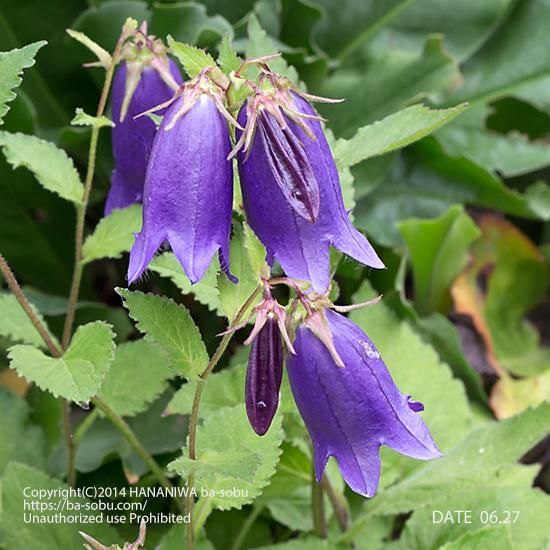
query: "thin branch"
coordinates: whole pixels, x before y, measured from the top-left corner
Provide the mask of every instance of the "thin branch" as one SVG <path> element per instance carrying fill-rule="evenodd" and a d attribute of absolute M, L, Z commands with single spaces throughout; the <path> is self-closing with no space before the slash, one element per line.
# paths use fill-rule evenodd
<path fill-rule="evenodd" d="M 35 312 L 16 279 L 14 274 L 4 257 L 0 253 L 0 269 L 9 288 L 25 312 L 46 345 L 53 357 L 61 357 L 61 352 L 56 344 L 51 337 L 48 330 L 42 321 Z"/>
<path fill-rule="evenodd" d="M 234 331 L 228 331 L 223 337 L 209 363 L 203 372 L 200 376 L 194 395 L 191 414 L 189 424 L 189 432 L 188 455 L 191 460 L 196 460 L 196 439 L 198 423 L 200 403 L 203 390 L 206 380 L 221 358 L 233 336 Z M 190 521 L 187 527 L 187 546 L 188 550 L 192 550 L 193 546 L 193 529 L 192 512 L 194 504 L 194 496 L 189 489 L 186 500 L 187 504 L 186 511 L 190 518 Z M 250 307 L 263 287 L 258 286 L 241 306 L 231 323 L 231 327 L 238 325 L 246 312 Z M 194 474 L 188 475 L 187 485 L 190 490 L 194 484 Z"/>
<path fill-rule="evenodd" d="M 340 529 L 344 534 L 349 527 L 350 522 L 350 518 L 346 500 L 342 495 L 338 494 L 325 474 L 322 478 L 321 484 L 328 497 L 336 517 Z"/>
<path fill-rule="evenodd" d="M 76 307 L 79 295 L 83 269 L 83 248 L 85 217 L 95 172 L 97 149 L 100 127 L 94 124 L 91 131 L 87 170 L 81 204 L 77 205 L 77 216 L 75 234 L 75 255 L 72 280 L 62 338 L 62 344 L 63 350 L 67 348 L 71 339 Z M 115 68 L 118 62 L 125 37 L 124 32 L 119 39 L 112 57 L 111 64 L 107 71 L 96 114 L 99 119 L 104 114 Z"/>

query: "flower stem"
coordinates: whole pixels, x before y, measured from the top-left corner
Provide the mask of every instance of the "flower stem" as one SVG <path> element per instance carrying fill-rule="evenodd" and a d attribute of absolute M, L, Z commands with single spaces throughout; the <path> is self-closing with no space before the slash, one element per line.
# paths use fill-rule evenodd
<path fill-rule="evenodd" d="M 196 439 L 198 423 L 200 403 L 204 387 L 206 380 L 221 358 L 235 332 L 230 329 L 223 337 L 203 373 L 200 375 L 193 399 L 192 409 L 189 424 L 188 456 L 192 460 L 196 460 Z M 190 490 L 194 484 L 194 474 L 188 475 L 187 486 L 189 489 L 186 500 L 187 502 L 186 511 L 190 517 L 190 521 L 187 526 L 187 546 L 188 550 L 192 549 L 194 544 L 192 513 L 194 502 L 194 497 Z M 258 285 L 245 301 L 239 309 L 231 323 L 230 328 L 236 326 L 259 294 L 263 287 Z"/>
<path fill-rule="evenodd" d="M 160 484 L 167 489 L 174 487 L 165 475 L 163 470 L 141 443 L 125 420 L 121 417 L 104 401 L 97 396 L 92 399 L 92 402 L 99 411 L 103 413 L 125 438 L 129 444 L 150 469 Z M 176 499 L 179 509 L 183 508 L 182 504 Z"/>
<path fill-rule="evenodd" d="M 51 337 L 49 332 L 41 320 L 36 314 L 16 279 L 14 274 L 4 257 L 0 253 L 0 270 L 9 288 L 36 329 L 53 357 L 60 357 L 61 353 L 57 346 Z"/>
<path fill-rule="evenodd" d="M 321 484 L 328 497 L 336 517 L 340 529 L 344 534 L 349 527 L 349 522 L 350 518 L 347 503 L 344 497 L 336 491 L 325 474 L 321 480 Z"/>
<path fill-rule="evenodd" d="M 232 545 L 231 550 L 240 550 L 241 547 L 248 533 L 254 522 L 262 511 L 264 506 L 259 505 L 255 505 L 245 521 L 242 525 L 240 530 Z"/>
<path fill-rule="evenodd" d="M 37 315 L 25 295 L 8 263 L 0 253 L 0 269 L 9 288 L 41 337 L 52 356 L 58 358 L 62 357 L 62 352 L 52 338 L 48 330 L 42 321 Z M 67 450 L 67 458 L 68 462 L 67 471 L 67 483 L 74 488 L 76 481 L 76 475 L 75 458 L 76 454 L 71 427 L 71 413 L 70 402 L 64 400 L 62 403 L 62 413 L 64 434 Z"/>
<path fill-rule="evenodd" d="M 62 348 L 67 349 L 71 338 L 76 307 L 79 295 L 83 268 L 83 248 L 85 217 L 95 171 L 98 141 L 100 126 L 92 126 L 87 169 L 82 200 L 76 207 L 75 255 L 72 280 L 62 338 Z M 115 69 L 119 59 L 122 46 L 126 37 L 123 33 L 118 41 L 113 54 L 111 64 L 107 70 L 96 114 L 97 118 L 103 116 Z"/>
<path fill-rule="evenodd" d="M 327 532 L 325 518 L 323 488 L 321 484 L 317 482 L 314 467 L 312 467 L 311 486 L 312 514 L 314 530 L 317 536 L 324 539 L 327 538 Z"/>

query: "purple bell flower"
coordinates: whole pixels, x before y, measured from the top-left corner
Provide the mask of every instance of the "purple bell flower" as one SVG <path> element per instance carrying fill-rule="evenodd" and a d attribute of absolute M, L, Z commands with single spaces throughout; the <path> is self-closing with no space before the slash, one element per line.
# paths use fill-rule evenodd
<path fill-rule="evenodd" d="M 128 278 L 129 284 L 140 277 L 163 242 L 168 242 L 191 282 L 195 283 L 203 277 L 216 251 L 219 251 L 221 268 L 229 274 L 229 244 L 232 212 L 233 190 L 233 179 L 231 162 L 227 160 L 231 147 L 227 123 L 221 110 L 219 97 L 201 89 L 201 78 L 187 85 L 181 96 L 174 101 L 163 118 L 155 138 L 147 170 L 144 191 L 143 225 L 130 252 Z"/>
<path fill-rule="evenodd" d="M 142 201 L 143 190 L 147 165 L 156 131 L 155 123 L 148 117 L 134 117 L 171 98 L 176 90 L 165 81 L 170 79 L 163 76 L 157 68 L 161 63 L 160 59 L 156 65 L 137 66 L 139 62 L 128 63 L 124 61 L 117 69 L 114 77 L 112 93 L 112 116 L 115 126 L 112 131 L 112 143 L 115 167 L 112 173 L 111 184 L 105 207 L 105 216 L 116 208 L 123 208 Z M 182 83 L 182 76 L 176 64 L 168 58 L 163 58 L 163 67 L 173 80 L 175 88 Z M 139 79 L 128 101 L 127 86 L 135 76 Z"/>
<path fill-rule="evenodd" d="M 321 293 L 327 290 L 330 280 L 329 246 L 332 245 L 363 264 L 377 268 L 384 268 L 383 264 L 365 237 L 352 226 L 344 205 L 336 165 L 316 113 L 307 101 L 294 92 L 280 90 L 274 95 L 258 92 L 240 109 L 238 123 L 246 128 L 244 132 L 237 131 L 238 163 L 245 210 L 249 223 L 266 248 L 269 262 L 276 259 L 289 277 L 310 281 L 314 290 Z"/>
<path fill-rule="evenodd" d="M 277 321 L 274 317 L 270 316 L 266 319 L 265 323 L 253 341 L 247 368 L 245 387 L 245 400 L 247 416 L 254 431 L 261 436 L 267 433 L 279 405 L 279 393 L 282 379 L 283 363 L 283 349 L 282 340 Z"/>
<path fill-rule="evenodd" d="M 325 318 L 331 333 L 334 347 L 333 352 L 304 324 L 298 329 L 294 347 L 297 354 L 288 356 L 287 369 L 294 398 L 312 439 L 317 480 L 320 480 L 329 457 L 334 455 L 346 482 L 352 490 L 370 498 L 376 493 L 380 474 L 379 447 L 384 444 L 403 454 L 419 459 L 432 459 L 441 456 L 424 422 L 416 413 L 424 409 L 421 403 L 413 401 L 399 391 L 373 343 L 359 327 L 340 314 L 326 309 Z M 342 359 L 344 367 L 338 367 L 334 358 L 335 352 Z"/>

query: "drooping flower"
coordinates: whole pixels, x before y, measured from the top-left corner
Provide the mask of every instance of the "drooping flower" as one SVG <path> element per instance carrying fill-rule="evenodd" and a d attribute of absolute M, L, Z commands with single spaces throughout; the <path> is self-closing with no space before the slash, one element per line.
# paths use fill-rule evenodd
<path fill-rule="evenodd" d="M 246 128 L 244 132 L 237 131 L 237 145 L 239 170 L 245 210 L 249 223 L 266 248 L 270 262 L 276 259 L 289 277 L 310 281 L 314 290 L 321 293 L 326 291 L 330 281 L 329 245 L 332 245 L 363 264 L 377 268 L 385 267 L 367 239 L 352 226 L 344 205 L 336 165 L 316 113 L 308 102 L 296 93 L 280 88 L 274 93 L 258 91 L 240 110 L 237 121 Z"/>
<path fill-rule="evenodd" d="M 359 327 L 340 314 L 327 310 L 323 313 L 316 312 L 312 315 L 324 315 L 330 329 L 334 348 L 331 352 L 306 324 L 298 328 L 294 346 L 296 353 L 287 357 L 287 369 L 294 398 L 312 439 L 317 480 L 320 480 L 329 457 L 334 455 L 345 480 L 352 490 L 370 498 L 376 493 L 380 472 L 379 446 L 386 445 L 403 454 L 419 459 L 433 459 L 441 455 L 422 419 L 416 414 L 424 408 L 421 403 L 413 401 L 399 391 L 373 343 Z M 335 353 L 342 359 L 344 367 L 337 367 Z"/>
<path fill-rule="evenodd" d="M 112 143 L 115 166 L 112 173 L 111 184 L 105 207 L 106 215 L 116 208 L 123 208 L 132 204 L 141 202 L 147 165 L 156 131 L 155 123 L 148 117 L 134 117 L 168 100 L 182 82 L 181 74 L 176 64 L 167 57 L 164 45 L 157 39 L 146 35 L 146 27 L 139 30 L 134 40 L 125 45 L 124 52 L 125 60 L 117 67 L 113 81 L 112 98 L 112 117 L 115 124 L 112 133 Z"/>
<path fill-rule="evenodd" d="M 155 138 L 147 170 L 144 192 L 143 224 L 130 253 L 128 279 L 130 284 L 140 277 L 163 242 L 168 242 L 192 283 L 199 281 L 205 273 L 215 252 L 219 251 L 221 268 L 229 275 L 229 244 L 232 212 L 233 182 L 231 163 L 227 159 L 231 146 L 226 118 L 218 91 L 205 75 L 201 74 L 195 80 L 185 84 L 180 96 L 175 99 L 163 118 Z"/>

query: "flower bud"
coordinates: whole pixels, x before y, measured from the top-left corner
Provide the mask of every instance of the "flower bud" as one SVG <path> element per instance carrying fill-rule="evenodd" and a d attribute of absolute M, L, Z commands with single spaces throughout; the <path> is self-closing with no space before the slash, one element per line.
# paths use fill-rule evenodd
<path fill-rule="evenodd" d="M 264 324 L 253 341 L 248 363 L 245 386 L 245 399 L 247 416 L 254 431 L 261 436 L 267 433 L 278 407 L 283 365 L 283 349 L 282 340 L 277 321 L 273 315 L 269 315 Z"/>

